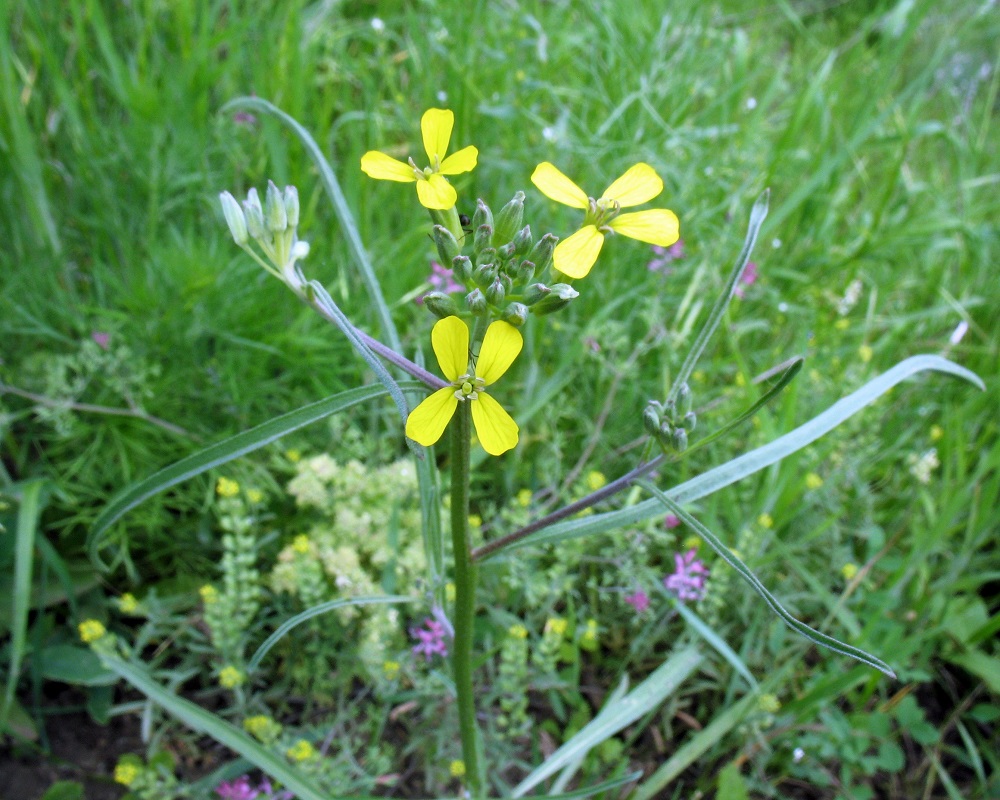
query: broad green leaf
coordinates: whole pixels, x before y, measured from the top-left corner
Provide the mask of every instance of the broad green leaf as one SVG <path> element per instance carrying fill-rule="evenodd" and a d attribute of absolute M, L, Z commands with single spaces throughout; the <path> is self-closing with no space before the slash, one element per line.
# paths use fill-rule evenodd
<path fill-rule="evenodd" d="M 735 762 L 729 762 L 719 774 L 716 800 L 750 800 L 747 786 Z"/>
<path fill-rule="evenodd" d="M 70 684 L 90 686 L 110 685 L 118 681 L 117 676 L 103 666 L 100 660 L 89 647 L 67 644 L 58 644 L 43 649 L 33 656 L 33 661 L 43 678 Z"/>
<path fill-rule="evenodd" d="M 989 655 L 979 650 L 971 650 L 967 652 L 948 656 L 947 660 L 961 667 L 984 682 L 991 692 L 1000 695 L 1000 659 Z"/>
<path fill-rule="evenodd" d="M 582 757 L 590 750 L 655 708 L 667 697 L 677 690 L 702 661 L 703 657 L 696 648 L 689 648 L 675 654 L 628 694 L 612 703 L 608 703 L 596 717 L 526 777 L 515 788 L 511 797 L 523 797 L 534 787 L 567 765 Z"/>
<path fill-rule="evenodd" d="M 41 800 L 85 800 L 84 788 L 82 784 L 76 781 L 63 780 L 55 783 L 42 795 Z"/>

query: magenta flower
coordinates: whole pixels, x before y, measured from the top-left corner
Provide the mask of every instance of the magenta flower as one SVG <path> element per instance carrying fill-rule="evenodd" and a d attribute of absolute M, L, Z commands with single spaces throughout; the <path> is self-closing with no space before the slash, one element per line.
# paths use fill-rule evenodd
<path fill-rule="evenodd" d="M 677 527 L 681 525 L 681 521 L 678 517 L 673 514 L 668 514 L 665 518 L 664 524 L 667 529 L 672 529 Z"/>
<path fill-rule="evenodd" d="M 435 654 L 445 657 L 449 654 L 445 640 L 447 631 L 442 623 L 432 618 L 425 618 L 422 628 L 410 628 L 410 636 L 417 640 L 417 644 L 411 649 L 415 655 L 424 655 L 426 660 L 430 661 Z"/>
<path fill-rule="evenodd" d="M 683 555 L 678 553 L 674 555 L 675 565 L 675 572 L 664 578 L 663 582 L 666 589 L 682 601 L 699 600 L 704 596 L 706 579 L 709 573 L 707 568 L 702 561 L 696 558 L 697 552 L 693 547 Z"/>
<path fill-rule="evenodd" d="M 448 294 L 465 291 L 465 287 L 454 280 L 453 270 L 445 267 L 436 262 L 431 261 L 431 273 L 426 280 L 431 286 L 433 291 L 438 291 Z M 423 296 L 416 298 L 417 304 L 423 304 Z"/>
<path fill-rule="evenodd" d="M 655 245 L 651 247 L 655 257 L 647 263 L 647 269 L 652 272 L 657 272 L 666 275 L 672 271 L 669 266 L 672 262 L 685 257 L 683 239 L 678 239 L 675 243 L 667 247 Z"/>
<path fill-rule="evenodd" d="M 263 785 L 257 789 L 251 788 L 249 777 L 246 775 L 229 782 L 223 782 L 216 787 L 215 791 L 219 797 L 225 800 L 253 800 L 260 795 Z M 268 783 L 268 794 L 270 794 L 270 787 Z"/>
<path fill-rule="evenodd" d="M 747 263 L 743 271 L 739 280 L 739 284 L 735 290 L 734 294 L 741 299 L 745 296 L 746 287 L 754 284 L 758 278 L 758 267 L 756 263 L 751 261 Z"/>
<path fill-rule="evenodd" d="M 637 613 L 642 613 L 650 607 L 650 599 L 647 593 L 641 589 L 636 589 L 633 593 L 624 596 L 624 601 L 633 607 Z"/>
<path fill-rule="evenodd" d="M 106 332 L 93 331 L 91 335 L 92 340 L 100 346 L 103 350 L 107 350 L 109 346 L 110 334 Z"/>

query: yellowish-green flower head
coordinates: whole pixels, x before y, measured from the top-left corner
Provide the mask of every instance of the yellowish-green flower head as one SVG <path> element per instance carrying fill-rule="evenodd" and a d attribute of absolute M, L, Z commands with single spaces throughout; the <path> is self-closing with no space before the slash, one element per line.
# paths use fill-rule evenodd
<path fill-rule="evenodd" d="M 531 179 L 535 186 L 550 199 L 568 206 L 584 210 L 586 214 L 581 229 L 558 244 L 553 253 L 554 268 L 572 278 L 583 278 L 588 274 L 599 256 L 606 235 L 616 233 L 647 243 L 664 247 L 674 244 L 679 239 L 679 220 L 674 212 L 664 209 L 652 209 L 624 214 L 620 213 L 621 209 L 642 204 L 658 196 L 663 188 L 663 182 L 652 167 L 641 162 L 633 166 L 607 188 L 599 199 L 595 200 L 551 163 L 543 162 L 536 167 Z"/>
<path fill-rule="evenodd" d="M 401 666 L 399 662 L 391 660 L 385 660 L 382 666 L 384 676 L 387 680 L 392 681 L 396 680 L 399 677 Z"/>
<path fill-rule="evenodd" d="M 257 715 L 246 718 L 243 722 L 243 726 L 246 731 L 256 738 L 262 741 L 272 741 L 278 737 L 282 731 L 282 725 L 268 715 Z"/>
<path fill-rule="evenodd" d="M 476 168 L 479 150 L 473 146 L 468 146 L 446 157 L 454 124 L 453 111 L 433 108 L 426 111 L 421 120 L 421 129 L 423 142 L 430 166 L 420 169 L 411 158 L 405 163 L 379 151 L 369 151 L 362 156 L 361 168 L 364 173 L 375 179 L 403 182 L 415 182 L 420 203 L 427 209 L 445 210 L 454 208 L 458 194 L 444 176 L 462 174 Z"/>
<path fill-rule="evenodd" d="M 219 683 L 223 688 L 232 689 L 244 683 L 246 677 L 244 673 L 237 668 L 231 665 L 223 668 L 219 674 Z"/>
<path fill-rule="evenodd" d="M 854 579 L 858 572 L 858 566 L 852 563 L 845 563 L 841 569 L 841 573 L 845 579 L 849 581 Z"/>
<path fill-rule="evenodd" d="M 106 628 L 100 621 L 92 619 L 88 619 L 78 624 L 78 629 L 81 640 L 85 643 L 89 644 L 95 642 L 103 637 L 106 632 Z"/>
<path fill-rule="evenodd" d="M 514 624 L 508 628 L 508 634 L 515 639 L 526 639 L 528 635 L 527 629 L 522 624 Z"/>
<path fill-rule="evenodd" d="M 239 494 L 240 489 L 239 484 L 235 481 L 225 477 L 220 477 L 217 482 L 216 491 L 219 496 L 226 498 L 234 497 Z"/>
<path fill-rule="evenodd" d="M 487 329 L 476 364 L 470 366 L 469 331 L 467 324 L 454 315 L 438 321 L 432 330 L 432 346 L 442 372 L 451 385 L 436 391 L 423 400 L 409 415 L 406 425 L 406 435 L 421 445 L 430 446 L 438 441 L 455 412 L 459 402 L 470 402 L 472 419 L 480 442 L 488 454 L 500 455 L 517 445 L 519 428 L 507 411 L 484 390 L 504 374 L 521 350 L 523 343 L 522 335 L 514 326 L 502 321 L 493 322 Z"/>
<path fill-rule="evenodd" d="M 568 627 L 568 622 L 566 619 L 557 617 L 547 618 L 544 629 L 546 634 L 550 634 L 556 638 L 560 638 L 564 636 Z"/>
<path fill-rule="evenodd" d="M 135 596 L 131 593 L 125 592 L 118 600 L 118 605 L 121 612 L 125 614 L 134 614 L 139 608 L 139 602 Z"/>
<path fill-rule="evenodd" d="M 452 776 L 458 778 L 463 777 L 466 772 L 465 762 L 461 760 L 453 760 L 449 766 L 449 771 Z"/>
<path fill-rule="evenodd" d="M 291 747 L 286 750 L 286 754 L 292 761 L 301 762 L 313 759 L 317 754 L 315 749 L 311 743 L 304 739 L 298 739 Z"/>
<path fill-rule="evenodd" d="M 127 787 L 131 786 L 139 776 L 141 771 L 138 765 L 126 761 L 118 763 L 114 770 L 114 781 Z"/>

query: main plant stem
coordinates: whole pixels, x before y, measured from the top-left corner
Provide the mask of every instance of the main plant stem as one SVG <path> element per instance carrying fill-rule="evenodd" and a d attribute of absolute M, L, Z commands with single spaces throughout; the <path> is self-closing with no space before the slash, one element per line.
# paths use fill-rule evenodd
<path fill-rule="evenodd" d="M 475 609 L 476 567 L 472 560 L 468 518 L 469 514 L 470 453 L 471 431 L 470 401 L 459 402 L 451 424 L 451 526 L 453 542 L 455 597 L 454 621 L 455 635 L 452 654 L 466 786 L 472 798 L 484 797 L 478 745 L 478 734 L 472 676 L 472 646 Z"/>

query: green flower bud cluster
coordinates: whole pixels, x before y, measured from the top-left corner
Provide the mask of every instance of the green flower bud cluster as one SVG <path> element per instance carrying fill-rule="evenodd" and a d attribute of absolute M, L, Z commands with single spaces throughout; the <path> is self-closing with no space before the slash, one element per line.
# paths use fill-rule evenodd
<path fill-rule="evenodd" d="M 246 200 L 241 204 L 227 191 L 220 194 L 220 201 L 225 219 L 235 242 L 267 270 L 285 283 L 295 292 L 301 294 L 306 281 L 296 262 L 309 254 L 309 244 L 297 238 L 300 207 L 296 186 L 288 186 L 282 191 L 270 180 L 263 205 L 255 188 L 249 190 Z M 251 241 L 256 243 L 266 260 L 262 259 L 251 245 Z"/>
<path fill-rule="evenodd" d="M 686 382 L 679 389 L 676 400 L 666 403 L 650 400 L 643 412 L 643 423 L 646 430 L 658 443 L 666 453 L 680 453 L 687 449 L 688 443 L 688 434 L 695 429 L 697 420 L 695 412 L 691 408 L 691 390 Z"/>
<path fill-rule="evenodd" d="M 558 236 L 548 233 L 536 240 L 524 219 L 524 193 L 519 191 L 495 216 L 484 200 L 479 200 L 472 218 L 462 217 L 466 224 L 464 236 L 458 236 L 446 224 L 433 225 L 432 235 L 442 264 L 450 264 L 455 279 L 469 290 L 465 297 L 465 305 L 474 316 L 499 318 L 515 326 L 524 325 L 530 313 L 541 315 L 557 312 L 580 294 L 569 285 L 560 283 L 550 286 L 537 280 L 549 273 Z M 458 314 L 458 305 L 453 298 L 441 292 L 431 292 L 423 298 L 424 306 L 439 318 Z M 468 247 L 472 252 L 462 253 Z"/>

